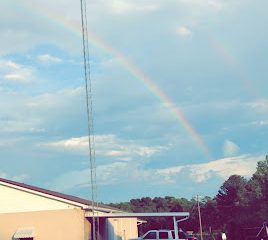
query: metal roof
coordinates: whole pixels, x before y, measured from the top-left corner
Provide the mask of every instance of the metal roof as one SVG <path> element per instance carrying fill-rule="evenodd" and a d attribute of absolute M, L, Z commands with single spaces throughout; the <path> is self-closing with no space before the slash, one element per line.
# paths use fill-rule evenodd
<path fill-rule="evenodd" d="M 14 181 L 1 178 L 0 179 L 0 186 L 2 182 L 3 185 L 8 185 L 15 188 L 21 188 L 27 191 L 27 190 L 35 192 L 36 194 L 41 193 L 39 194 L 43 194 L 56 198 L 58 198 L 64 202 L 64 200 L 70 201 L 76 203 L 88 206 L 92 206 L 92 201 L 85 199 L 77 197 L 70 195 L 65 194 L 54 191 L 49 190 L 34 186 Z M 98 204 L 98 208 L 97 206 L 94 207 L 98 209 L 102 208 L 103 210 L 112 211 L 121 211 L 118 209 L 114 208 L 107 205 L 102 204 Z"/>
<path fill-rule="evenodd" d="M 147 213 L 130 213 L 123 212 L 119 213 L 107 213 L 99 215 L 95 213 L 94 215 L 95 217 L 116 218 L 121 218 L 140 217 L 189 217 L 189 212 L 165 212 Z M 91 217 L 93 216 L 92 212 L 87 212 L 86 215 L 86 217 Z"/>

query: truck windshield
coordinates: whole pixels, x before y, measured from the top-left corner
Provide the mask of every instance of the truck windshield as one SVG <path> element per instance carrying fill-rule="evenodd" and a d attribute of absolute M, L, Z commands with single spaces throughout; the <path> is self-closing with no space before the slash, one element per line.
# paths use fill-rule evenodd
<path fill-rule="evenodd" d="M 144 239 L 156 239 L 156 232 L 150 232 L 144 236 Z"/>

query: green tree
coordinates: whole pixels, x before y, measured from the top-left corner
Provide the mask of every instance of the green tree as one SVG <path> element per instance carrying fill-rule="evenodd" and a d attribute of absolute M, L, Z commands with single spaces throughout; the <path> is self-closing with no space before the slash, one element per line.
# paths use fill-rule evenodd
<path fill-rule="evenodd" d="M 204 224 L 203 229 L 208 232 L 211 230 L 218 230 L 222 223 L 219 214 L 219 209 L 218 209 L 216 200 L 211 198 L 206 198 L 206 200 L 201 209 L 202 221 Z"/>
<path fill-rule="evenodd" d="M 257 182 L 259 186 L 259 190 L 260 196 L 267 204 L 268 200 L 268 156 L 266 156 L 265 160 L 257 162 L 257 169 L 255 173 L 253 175 L 252 180 Z"/>
<path fill-rule="evenodd" d="M 245 199 L 246 193 L 246 187 L 247 181 L 245 178 L 238 175 L 231 175 L 223 184 L 220 188 L 216 197 L 216 200 L 219 207 L 220 208 L 229 214 L 234 215 L 236 209 L 242 206 L 246 203 Z"/>
<path fill-rule="evenodd" d="M 252 214 L 251 218 L 251 222 L 257 226 L 261 224 L 263 223 L 261 222 L 267 221 L 268 211 L 268 160 L 268 156 L 266 156 L 265 160 L 261 161 L 258 162 L 256 171 L 253 175 L 251 179 L 249 180 L 248 189 L 248 199 L 250 206 Z"/>
<path fill-rule="evenodd" d="M 247 180 L 245 178 L 238 175 L 231 175 L 223 184 L 220 188 L 216 197 L 217 204 L 219 212 L 219 216 L 220 216 L 222 220 L 222 224 L 221 228 L 223 229 L 225 224 L 227 225 L 227 229 L 229 237 L 229 239 L 233 240 L 237 240 L 241 238 L 241 230 L 243 226 L 246 216 L 245 211 L 247 207 L 247 198 L 246 200 L 247 192 L 246 188 L 247 184 Z"/>

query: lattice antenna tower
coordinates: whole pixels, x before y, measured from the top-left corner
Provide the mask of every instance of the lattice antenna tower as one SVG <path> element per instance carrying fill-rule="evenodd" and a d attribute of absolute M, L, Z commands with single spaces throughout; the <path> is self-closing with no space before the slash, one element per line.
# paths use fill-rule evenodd
<path fill-rule="evenodd" d="M 89 153 L 90 171 L 90 184 L 91 188 L 92 214 L 92 234 L 93 240 L 96 240 L 98 237 L 98 233 L 96 236 L 96 219 L 95 210 L 98 205 L 97 196 L 96 168 L 95 153 L 95 149 L 94 128 L 93 121 L 92 86 L 91 80 L 90 63 L 89 45 L 88 32 L 87 8 L 87 0 L 80 0 L 81 12 L 82 38 L 83 36 L 83 49 L 84 71 L 84 75 L 86 95 L 87 122 L 88 132 L 88 149 Z M 98 229 L 100 224 L 97 224 Z"/>

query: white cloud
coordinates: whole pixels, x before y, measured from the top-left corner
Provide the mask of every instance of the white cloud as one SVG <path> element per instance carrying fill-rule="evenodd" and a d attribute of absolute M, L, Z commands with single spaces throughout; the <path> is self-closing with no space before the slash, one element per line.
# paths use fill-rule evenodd
<path fill-rule="evenodd" d="M 133 141 L 118 138 L 116 135 L 110 134 L 108 135 L 97 135 L 94 137 L 95 143 L 96 154 L 100 156 L 113 157 L 119 160 L 126 161 L 133 159 L 133 157 L 150 157 L 155 154 L 168 149 L 162 146 L 145 146 L 138 144 Z M 73 138 L 51 142 L 44 143 L 40 144 L 41 147 L 45 147 L 54 149 L 58 151 L 63 151 L 61 150 L 75 152 L 81 154 L 88 154 L 88 136 L 82 136 L 84 137 Z"/>
<path fill-rule="evenodd" d="M 171 184 L 176 183 L 176 178 L 174 178 L 174 175 L 178 175 L 184 168 L 183 166 L 178 166 L 176 167 L 172 167 L 163 169 L 159 169 L 155 172 L 159 175 L 163 177 L 163 181 L 168 184 Z"/>
<path fill-rule="evenodd" d="M 264 125 L 268 125 L 268 120 L 261 120 L 260 122 L 259 120 L 259 125 L 264 126 Z"/>
<path fill-rule="evenodd" d="M 4 75 L 4 79 L 8 80 L 17 81 L 25 81 L 26 79 L 26 77 L 22 75 L 17 73 L 12 73 L 14 74 L 8 74 Z"/>
<path fill-rule="evenodd" d="M 223 147 L 223 153 L 225 157 L 229 157 L 237 155 L 240 149 L 238 145 L 233 142 L 229 140 L 225 140 Z"/>
<path fill-rule="evenodd" d="M 55 63 L 55 64 L 63 62 L 62 61 L 62 59 L 54 56 L 52 56 L 48 54 L 42 54 L 44 55 L 39 55 L 38 58 L 38 60 L 44 63 L 52 64 Z"/>
<path fill-rule="evenodd" d="M 21 82 L 28 82 L 32 80 L 34 75 L 34 69 L 31 67 L 16 63 L 16 62 L 8 60 L 0 60 L 0 75 L 2 75 L 4 79 L 8 81 Z"/>
<path fill-rule="evenodd" d="M 268 115 L 268 99 L 266 98 L 262 98 L 264 99 L 258 99 L 254 101 L 248 103 L 248 106 L 252 109 L 260 113 L 264 113 L 264 114 Z"/>
<path fill-rule="evenodd" d="M 57 141 L 46 143 L 41 144 L 41 146 L 52 148 L 58 150 L 67 150 L 72 151 L 79 152 L 83 154 L 87 153 L 88 145 L 88 137 L 84 136 L 86 137 L 73 138 L 69 138 L 71 139 Z"/>
<path fill-rule="evenodd" d="M 123 183 L 132 182 L 145 182 L 151 185 L 164 184 L 170 184 L 171 179 L 165 175 L 160 171 L 152 169 L 144 169 L 139 163 L 133 162 L 114 162 L 114 163 L 102 165 L 97 167 L 97 184 L 101 186 L 102 185 L 113 185 Z M 90 186 L 90 169 L 89 168 L 81 170 L 73 171 L 64 174 L 60 176 L 53 180 L 50 184 L 51 188 L 59 190 L 64 191 L 76 188 L 83 187 L 82 188 Z"/>
<path fill-rule="evenodd" d="M 141 12 L 149 12 L 157 10 L 160 7 L 155 3 L 149 3 L 144 2 L 141 4 L 138 2 L 133 1 L 117 0 L 113 0 L 108 4 L 111 4 L 110 7 L 113 12 L 117 14 L 129 14 Z"/>
<path fill-rule="evenodd" d="M 181 26 L 176 29 L 176 33 L 180 36 L 184 38 L 187 38 L 192 36 L 192 32 L 189 28 L 184 26 Z"/>
<path fill-rule="evenodd" d="M 102 165 L 97 167 L 97 185 L 111 185 L 129 182 L 136 183 L 141 182 L 151 185 L 174 185 L 182 181 L 193 181 L 199 183 L 205 182 L 216 176 L 226 179 L 233 174 L 238 174 L 247 177 L 251 176 L 255 171 L 257 162 L 263 159 L 264 156 L 258 156 L 240 155 L 242 156 L 231 158 L 226 158 L 213 161 L 207 163 L 188 165 L 177 166 L 166 168 L 147 169 L 143 167 L 143 163 L 134 161 L 126 162 L 116 162 L 109 164 Z M 54 179 L 50 184 L 52 188 L 62 191 L 70 190 L 76 188 L 82 188 L 90 186 L 89 178 L 90 180 L 90 169 L 86 167 L 86 169 L 68 172 Z"/>
<path fill-rule="evenodd" d="M 19 64 L 13 61 L 4 59 L 1 59 L 0 62 L 0 69 L 8 70 L 12 70 L 21 69 L 22 65 Z"/>
<path fill-rule="evenodd" d="M 9 61 L 0 62 L 0 64 L 2 64 L 6 66 L 7 67 L 14 69 L 19 69 L 22 67 L 20 65 L 12 61 L 8 60 Z"/>
<path fill-rule="evenodd" d="M 208 1 L 208 5 L 215 9 L 217 11 L 218 11 L 222 10 L 223 6 L 223 3 L 219 1 L 215 1 L 211 0 L 212 1 Z"/>
<path fill-rule="evenodd" d="M 178 2 L 184 3 L 186 5 L 193 7 L 202 8 L 207 9 L 207 8 L 215 11 L 219 11 L 223 9 L 225 3 L 225 5 L 227 5 L 227 1 L 224 2 L 220 0 L 181 0 Z"/>
<path fill-rule="evenodd" d="M 188 166 L 191 174 L 191 178 L 193 179 L 197 182 L 202 182 L 206 181 L 215 175 L 225 179 L 234 174 L 236 174 L 247 177 L 251 176 L 255 171 L 257 162 L 263 159 L 263 156 L 259 156 L 241 155 L 241 156 L 225 158 L 206 163 Z"/>

